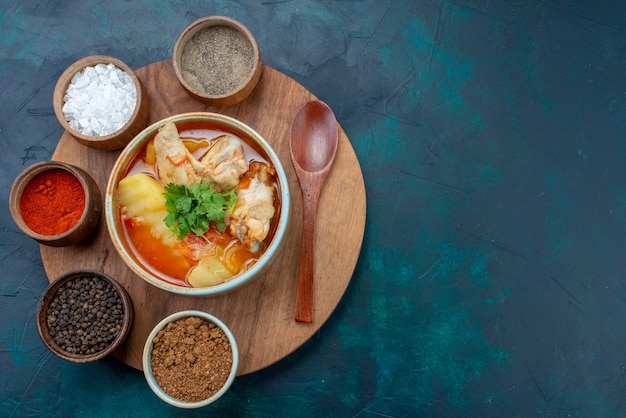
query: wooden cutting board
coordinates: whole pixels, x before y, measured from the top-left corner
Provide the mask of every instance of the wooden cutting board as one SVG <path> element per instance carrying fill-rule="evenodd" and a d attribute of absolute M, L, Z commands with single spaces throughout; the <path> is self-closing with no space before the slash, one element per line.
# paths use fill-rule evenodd
<path fill-rule="evenodd" d="M 149 332 L 165 316 L 180 310 L 195 309 L 209 312 L 224 321 L 236 337 L 240 353 L 239 375 L 247 374 L 271 365 L 287 356 L 308 340 L 327 320 L 340 301 L 351 279 L 361 249 L 366 217 L 366 195 L 362 173 L 353 148 L 339 124 L 339 144 L 336 158 L 322 193 L 318 211 L 316 248 L 315 303 L 313 324 L 295 323 L 294 316 L 302 220 L 302 200 L 298 181 L 289 155 L 289 137 L 292 121 L 302 105 L 316 98 L 299 83 L 272 68 L 264 67 L 260 81 L 252 95 L 238 105 L 225 108 L 208 107 L 190 98 L 180 86 L 175 76 L 170 60 L 164 60 L 139 69 L 135 72 L 145 85 L 150 103 L 149 124 L 178 113 L 206 111 L 224 114 L 239 119 L 257 131 L 273 146 L 286 171 L 291 192 L 291 218 L 283 250 L 268 272 L 243 289 L 219 297 L 191 297 L 172 294 L 148 284 L 133 273 L 117 254 L 107 232 L 104 216 L 95 232 L 84 242 L 74 246 L 59 248 L 41 246 L 43 264 L 50 281 L 70 270 L 81 268 L 97 269 L 111 276 L 127 289 L 133 302 L 135 315 L 132 329 L 124 345 L 113 356 L 137 369 L 141 369 L 142 350 Z M 95 150 L 80 144 L 65 131 L 51 159 L 70 163 L 87 170 L 98 184 L 103 198 L 109 173 L 120 151 Z"/>

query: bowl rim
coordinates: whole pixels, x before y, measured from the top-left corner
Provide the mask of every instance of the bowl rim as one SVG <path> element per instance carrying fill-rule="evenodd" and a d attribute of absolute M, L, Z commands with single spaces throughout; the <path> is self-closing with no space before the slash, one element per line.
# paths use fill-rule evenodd
<path fill-rule="evenodd" d="M 73 136 L 83 141 L 87 142 L 100 143 L 109 141 L 118 137 L 130 128 L 135 122 L 141 110 L 141 104 L 144 99 L 141 82 L 132 69 L 126 63 L 119 59 L 108 55 L 90 55 L 79 59 L 68 66 L 57 80 L 53 93 L 53 108 L 57 119 L 64 129 Z M 133 81 L 136 91 L 136 102 L 134 110 L 127 122 L 116 131 L 104 136 L 94 136 L 86 135 L 72 128 L 66 118 L 62 110 L 65 94 L 75 74 L 85 70 L 88 67 L 100 64 L 112 64 L 127 73 Z"/>
<path fill-rule="evenodd" d="M 56 278 L 49 284 L 40 297 L 37 305 L 36 316 L 36 324 L 39 335 L 46 347 L 55 355 L 65 360 L 76 363 L 85 363 L 95 361 L 103 358 L 110 354 L 122 345 L 128 335 L 132 326 L 134 315 L 132 301 L 128 293 L 115 279 L 103 272 L 92 269 L 75 269 L 61 275 Z M 45 307 L 44 302 L 52 299 L 61 286 L 67 282 L 85 276 L 94 276 L 111 284 L 119 295 L 123 305 L 124 313 L 123 325 L 118 335 L 107 348 L 98 352 L 87 355 L 79 355 L 67 352 L 54 343 L 52 338 L 47 338 L 49 335 L 47 324 L 42 323 L 48 315 L 44 310 Z"/>
<path fill-rule="evenodd" d="M 260 50 L 255 38 L 250 30 L 241 22 L 228 16 L 218 15 L 212 15 L 199 18 L 187 25 L 181 32 L 175 41 L 172 53 L 172 65 L 174 69 L 176 77 L 186 90 L 191 91 L 196 95 L 205 99 L 218 101 L 235 95 L 245 89 L 254 79 L 258 68 L 261 64 Z M 204 91 L 200 91 L 189 84 L 183 75 L 180 66 L 179 58 L 182 54 L 184 47 L 191 37 L 203 29 L 213 26 L 228 26 L 242 33 L 251 44 L 253 51 L 253 65 L 249 75 L 238 84 L 236 88 L 226 93 L 220 94 L 210 94 Z"/>
<path fill-rule="evenodd" d="M 10 191 L 10 211 L 15 223 L 22 232 L 41 243 L 52 243 L 66 239 L 82 227 L 85 221 L 88 216 L 91 205 L 87 199 L 100 199 L 99 188 L 91 176 L 85 171 L 71 164 L 58 161 L 50 160 L 48 161 L 41 161 L 31 165 L 23 170 L 15 179 Z M 49 170 L 55 169 L 61 169 L 73 175 L 80 183 L 86 198 L 84 210 L 79 219 L 74 226 L 60 234 L 52 235 L 44 235 L 32 230 L 27 224 L 22 217 L 20 203 L 22 194 L 27 185 L 38 175 Z M 90 184 L 88 182 L 92 183 L 91 186 L 95 186 L 98 190 L 97 196 L 92 195 L 89 191 Z"/>
<path fill-rule="evenodd" d="M 236 378 L 239 362 L 239 353 L 235 337 L 227 325 L 217 317 L 209 313 L 198 310 L 184 310 L 169 315 L 162 319 L 152 330 L 148 336 L 144 345 L 142 356 L 142 367 L 145 378 L 149 386 L 158 397 L 169 404 L 177 407 L 189 409 L 202 407 L 210 404 L 216 401 L 227 392 Z M 233 362 L 230 373 L 225 383 L 219 391 L 204 400 L 195 402 L 188 402 L 173 397 L 167 394 L 157 383 L 152 373 L 151 359 L 151 355 L 153 347 L 153 340 L 156 336 L 166 325 L 179 319 L 196 316 L 202 318 L 213 323 L 222 329 L 228 338 L 232 350 Z"/>
<path fill-rule="evenodd" d="M 224 294 L 244 286 L 255 278 L 258 273 L 263 272 L 279 250 L 286 235 L 290 213 L 290 192 L 286 172 L 278 156 L 271 146 L 263 137 L 247 124 L 234 118 L 217 113 L 207 112 L 188 112 L 167 117 L 148 126 L 132 139 L 126 147 L 122 150 L 109 174 L 105 195 L 105 219 L 110 238 L 118 254 L 130 269 L 143 280 L 161 289 L 172 293 L 191 296 L 212 296 Z M 117 209 L 114 203 L 118 180 L 121 171 L 127 168 L 123 161 L 125 157 L 134 155 L 144 146 L 146 141 L 161 127 L 167 123 L 172 122 L 176 124 L 196 121 L 211 122 L 224 125 L 248 136 L 258 143 L 267 154 L 276 171 L 281 191 L 281 205 L 280 216 L 274 236 L 265 251 L 253 266 L 248 270 L 233 277 L 225 282 L 213 286 L 198 288 L 178 286 L 155 277 L 125 251 L 119 251 L 126 248 L 122 238 L 115 230 L 118 223 Z"/>

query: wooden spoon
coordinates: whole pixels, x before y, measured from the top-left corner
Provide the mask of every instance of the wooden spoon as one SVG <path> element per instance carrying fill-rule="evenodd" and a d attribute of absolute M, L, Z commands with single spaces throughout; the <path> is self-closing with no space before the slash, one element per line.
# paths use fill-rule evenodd
<path fill-rule="evenodd" d="M 335 157 L 338 143 L 338 132 L 336 119 L 331 109 L 324 103 L 320 101 L 312 101 L 307 103 L 300 109 L 293 122 L 291 130 L 290 148 L 291 158 L 302 190 L 303 206 L 303 219 L 296 303 L 295 321 L 312 323 L 314 294 L 314 272 L 316 213 L 321 190 Z"/>

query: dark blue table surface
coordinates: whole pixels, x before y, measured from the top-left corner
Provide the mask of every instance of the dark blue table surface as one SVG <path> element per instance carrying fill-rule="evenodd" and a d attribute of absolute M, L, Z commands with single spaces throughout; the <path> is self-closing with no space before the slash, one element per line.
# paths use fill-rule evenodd
<path fill-rule="evenodd" d="M 0 5 L 0 179 L 1 183 L 0 316 L 0 415 L 13 417 L 86 416 L 310 416 L 372 417 L 535 416 L 609 417 L 626 415 L 626 256 L 626 3 L 615 1 L 534 0 L 418 1 L 380 0 L 349 1 L 155 1 L 9 0 Z M 240 378 L 218 404 L 190 413 L 167 406 L 152 394 L 141 373 L 111 358 L 89 365 L 70 364 L 50 354 L 39 339 L 34 320 L 37 300 L 47 284 L 38 245 L 20 233 L 10 218 L 7 200 L 13 178 L 28 165 L 50 158 L 63 132 L 52 111 L 52 92 L 59 75 L 73 61 L 91 54 L 113 55 L 135 69 L 169 57 L 177 34 L 194 19 L 211 14 L 229 15 L 245 23 L 257 38 L 265 63 L 297 80 L 333 108 L 361 162 L 368 198 L 366 231 L 361 254 L 348 291 L 328 322 L 303 347 L 274 366 Z"/>

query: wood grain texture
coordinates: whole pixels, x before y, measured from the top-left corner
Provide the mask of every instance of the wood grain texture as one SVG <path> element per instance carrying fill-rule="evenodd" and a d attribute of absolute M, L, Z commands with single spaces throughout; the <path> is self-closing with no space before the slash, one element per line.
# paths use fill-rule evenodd
<path fill-rule="evenodd" d="M 321 195 L 318 210 L 315 261 L 317 265 L 315 283 L 316 302 L 313 323 L 306 324 L 294 322 L 294 315 L 302 220 L 302 201 L 298 181 L 289 156 L 289 134 L 292 121 L 301 106 L 316 98 L 296 81 L 271 68 L 265 67 L 256 89 L 247 99 L 237 105 L 226 108 L 209 107 L 190 98 L 177 81 L 170 60 L 163 60 L 139 69 L 135 72 L 146 87 L 150 105 L 150 124 L 171 115 L 188 112 L 207 111 L 224 114 L 239 119 L 257 131 L 273 146 L 287 173 L 291 195 L 290 223 L 282 251 L 268 272 L 244 288 L 224 296 L 199 298 L 171 294 L 148 284 L 132 273 L 115 251 L 110 239 L 103 218 L 92 236 L 79 245 L 57 248 L 41 246 L 42 259 L 49 280 L 75 268 L 93 268 L 110 275 L 126 288 L 133 302 L 135 315 L 133 326 L 124 346 L 113 355 L 135 369 L 140 369 L 143 347 L 150 330 L 167 314 L 186 309 L 197 309 L 214 314 L 230 327 L 238 342 L 241 359 L 238 375 L 254 372 L 277 362 L 298 348 L 320 329 L 336 307 L 350 282 L 359 254 L 364 233 L 366 212 L 366 193 L 359 162 L 347 137 L 339 125 L 339 143 L 336 159 Z M 82 145 L 65 132 L 62 136 L 52 158 L 71 163 L 88 171 L 95 179 L 104 195 L 107 179 L 120 151 L 100 151 Z"/>

